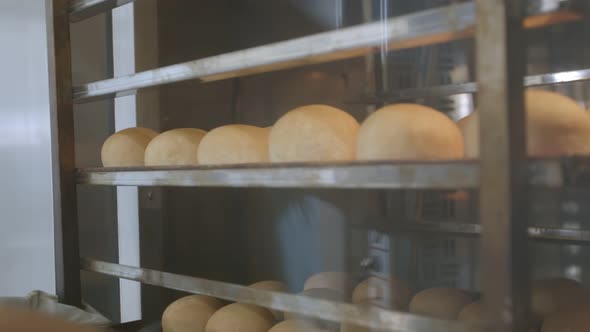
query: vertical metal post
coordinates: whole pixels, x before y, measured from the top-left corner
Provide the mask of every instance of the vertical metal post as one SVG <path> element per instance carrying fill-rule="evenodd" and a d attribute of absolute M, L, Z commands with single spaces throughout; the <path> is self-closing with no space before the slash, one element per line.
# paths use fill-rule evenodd
<path fill-rule="evenodd" d="M 478 106 L 480 113 L 480 168 L 480 218 L 483 228 L 481 239 L 481 282 L 486 313 L 487 331 L 528 331 L 527 321 L 529 302 L 529 286 L 528 245 L 526 232 L 527 220 L 527 186 L 524 101 L 523 96 L 523 78 L 525 70 L 525 43 L 522 25 L 524 4 L 522 0 L 476 0 L 477 7 L 476 50 L 477 54 Z"/>
<path fill-rule="evenodd" d="M 72 69 L 70 43 L 69 21 L 67 11 L 69 0 L 54 0 L 46 2 L 49 7 L 48 14 L 52 15 L 53 47 L 49 44 L 50 59 L 54 57 L 54 63 L 49 63 L 55 79 L 55 99 L 53 105 L 53 119 L 52 129 L 54 133 L 53 155 L 58 157 L 59 170 L 54 170 L 54 178 L 59 180 L 54 185 L 54 199 L 55 203 L 54 216 L 56 291 L 60 301 L 70 305 L 81 306 L 81 300 L 78 226 L 77 221 L 77 200 L 75 172 L 74 123 L 72 95 Z"/>

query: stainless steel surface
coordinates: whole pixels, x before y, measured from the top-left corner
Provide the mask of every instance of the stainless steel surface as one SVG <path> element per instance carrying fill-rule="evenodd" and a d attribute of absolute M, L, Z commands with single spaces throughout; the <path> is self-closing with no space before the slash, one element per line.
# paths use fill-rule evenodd
<path fill-rule="evenodd" d="M 389 36 L 386 45 L 389 50 L 402 49 L 433 44 L 471 37 L 474 20 L 474 7 L 472 3 L 461 3 L 389 19 L 383 22 L 371 23 L 263 46 L 169 66 L 130 75 L 82 85 L 74 88 L 74 98 L 77 102 L 92 100 L 96 98 L 127 94 L 138 89 L 194 79 L 206 82 L 326 62 L 347 59 L 365 55 L 384 45 L 383 36 Z M 563 18 L 557 13 L 555 18 L 550 17 L 532 22 L 530 27 L 536 27 L 554 23 L 561 20 L 569 20 L 580 17 L 576 15 Z"/>
<path fill-rule="evenodd" d="M 528 194 L 527 189 L 526 125 L 524 111 L 523 83 L 525 72 L 525 42 L 523 24 L 524 14 L 523 10 L 524 0 L 476 0 L 477 21 L 476 30 L 476 69 L 479 87 L 478 98 L 478 107 L 480 114 L 480 166 L 479 219 L 483 229 L 480 241 L 481 286 L 484 309 L 485 331 L 512 332 L 529 330 L 528 309 L 530 302 L 527 229 Z"/>
<path fill-rule="evenodd" d="M 55 120 L 53 137 L 58 139 L 51 144 L 59 162 L 59 170 L 58 181 L 53 184 L 56 197 L 59 197 L 59 205 L 55 209 L 54 227 L 55 247 L 56 291 L 60 302 L 81 307 L 81 287 L 79 267 L 79 245 L 77 211 L 77 190 L 75 176 L 76 172 L 74 120 L 72 97 L 72 70 L 69 23 L 67 11 L 69 1 L 63 0 L 53 0 L 50 13 L 52 21 L 53 43 L 48 52 L 55 52 L 54 64 L 55 86 Z"/>
<path fill-rule="evenodd" d="M 54 210 L 59 207 L 59 192 L 54 196 L 53 185 L 58 167 L 52 151 L 52 82 L 48 66 L 52 58 L 47 46 L 52 37 L 47 28 L 52 24 L 47 1 L 0 0 L 0 44 L 4 45 L 0 66 L 0 151 L 2 161 L 0 165 L 0 182 L 3 188 L 0 194 L 0 265 L 2 269 L 0 276 L 0 297 L 22 297 L 35 288 L 50 293 L 55 293 L 53 221 Z"/>
<path fill-rule="evenodd" d="M 466 93 L 475 93 L 479 90 L 477 82 L 465 82 L 467 83 L 452 84 L 422 88 L 393 91 L 375 96 L 363 96 L 358 100 L 352 100 L 351 103 L 371 103 L 392 102 L 396 101 L 417 99 L 427 97 L 438 97 L 463 94 Z M 565 83 L 577 82 L 590 80 L 590 69 L 577 70 L 528 76 L 524 80 L 524 87 L 533 87 Z"/>
<path fill-rule="evenodd" d="M 82 269 L 115 277 L 138 281 L 151 285 L 169 288 L 190 293 L 206 295 L 230 301 L 253 304 L 282 311 L 302 314 L 331 321 L 346 322 L 381 330 L 404 332 L 426 332 L 437 331 L 460 332 L 467 331 L 470 326 L 448 321 L 427 318 L 399 312 L 390 311 L 373 307 L 367 308 L 345 303 L 340 303 L 300 296 L 254 289 L 244 286 L 146 269 L 132 267 L 88 259 L 81 259 Z"/>
<path fill-rule="evenodd" d="M 115 8 L 132 2 L 136 0 L 70 0 L 68 11 L 70 22 L 77 22 L 96 15 L 114 8 Z"/>
<path fill-rule="evenodd" d="M 157 270 L 173 271 L 177 274 L 172 274 L 94 261 L 84 261 L 89 268 L 108 275 L 146 282 L 151 284 L 213 295 L 222 294 L 227 299 L 284 305 L 296 305 L 294 296 L 282 295 L 277 298 L 265 292 L 250 293 L 239 285 L 265 278 L 288 281 L 296 270 L 304 279 L 316 271 L 339 270 L 309 263 L 324 259 L 304 255 L 301 265 L 288 257 L 301 255 L 300 247 L 310 247 L 308 254 L 329 257 L 323 251 L 330 251 L 329 264 L 333 264 L 333 252 L 343 255 L 350 255 L 336 244 L 340 235 L 337 227 L 345 227 L 376 213 L 392 217 L 391 211 L 383 209 L 380 203 L 384 191 L 363 189 L 450 189 L 479 187 L 479 166 L 472 161 L 439 164 L 387 163 L 360 163 L 329 165 L 250 165 L 222 168 L 213 167 L 122 169 L 79 169 L 77 175 L 79 183 L 95 185 L 207 187 L 203 188 L 163 188 L 166 193 L 165 209 L 157 210 L 167 221 L 155 228 L 142 214 L 142 243 L 150 246 L 149 250 L 162 252 L 163 264 L 152 264 L 142 255 L 142 266 Z M 79 101 L 84 102 L 99 98 L 133 93 L 136 89 L 197 78 L 193 81 L 145 91 L 162 91 L 162 105 L 171 112 L 162 114 L 163 130 L 186 125 L 207 129 L 231 122 L 244 123 L 267 126 L 295 105 L 312 102 L 322 102 L 345 108 L 359 120 L 365 117 L 362 105 L 339 105 L 346 99 L 356 95 L 365 87 L 358 83 L 366 82 L 365 72 L 360 59 L 356 59 L 280 72 L 241 78 L 246 75 L 373 54 L 380 46 L 389 44 L 391 37 L 383 41 L 383 36 L 392 36 L 390 29 L 415 33 L 414 26 L 401 26 L 400 18 L 389 20 L 389 24 L 381 25 L 373 40 L 368 39 L 367 25 L 312 36 L 286 42 L 271 43 L 318 31 L 309 16 L 302 20 L 294 19 L 275 25 L 276 29 L 269 29 L 282 11 L 266 10 L 265 4 L 280 2 L 258 0 L 218 2 L 202 16 L 186 8 L 199 9 L 191 0 L 186 0 L 182 6 L 161 0 L 159 9 L 166 13 L 158 24 L 158 42 L 163 55 L 160 66 L 178 63 L 191 59 L 202 59 L 181 64 L 81 86 Z M 520 231 L 519 236 L 535 239 L 535 245 L 545 245 L 547 240 L 582 246 L 588 239 L 588 231 L 567 229 L 568 225 L 556 225 L 553 229 L 540 222 L 534 227 L 520 229 L 507 224 L 505 215 L 500 217 L 500 224 L 483 230 L 479 225 L 459 224 L 435 226 L 429 223 L 399 224 L 399 230 L 424 233 L 432 232 L 476 237 L 482 235 L 489 252 L 483 256 L 495 258 L 494 278 L 498 270 L 502 271 L 501 282 L 491 287 L 491 277 L 484 275 L 484 291 L 499 290 L 491 312 L 495 313 L 507 307 L 497 301 L 501 295 L 513 295 L 512 289 L 503 282 L 515 274 L 510 268 L 516 264 L 514 260 L 500 260 L 501 255 L 508 253 L 505 257 L 514 258 L 512 252 L 523 252 L 506 235 L 508 226 Z M 561 187 L 568 185 L 583 186 L 588 183 L 585 168 L 571 167 L 568 160 L 533 161 L 529 168 L 528 184 L 544 187 L 552 193 L 561 192 Z M 473 4 L 451 5 L 439 21 L 425 20 L 431 32 L 426 39 L 415 36 L 393 35 L 393 49 L 398 49 L 444 42 L 474 36 L 473 25 L 465 25 L 461 31 L 452 12 L 458 8 Z M 503 189 L 511 188 L 510 165 L 496 168 L 496 174 L 492 175 L 490 159 L 486 159 L 482 174 L 489 178 L 481 183 L 485 196 L 500 198 L 486 203 L 489 212 L 495 206 L 494 212 L 510 213 L 514 196 L 502 196 L 502 190 L 494 190 L 493 184 Z M 550 13 L 571 1 L 539 0 L 526 2 L 540 5 L 529 8 L 534 16 L 524 22 L 527 29 L 581 18 L 577 13 Z M 439 326 L 414 325 L 416 317 L 407 315 L 391 317 L 373 313 L 355 316 L 353 311 L 352 321 L 375 322 L 379 326 L 387 319 L 402 323 L 405 330 L 440 330 Z M 436 254 L 425 262 L 420 260 L 422 256 L 400 252 L 392 246 L 397 256 L 392 255 L 385 265 L 365 261 L 367 269 L 393 271 L 386 266 L 397 260 L 399 264 L 422 266 L 441 264 Z M 500 99 L 500 110 L 491 125 L 504 130 L 509 98 L 508 87 L 513 89 L 515 85 L 498 79 L 498 73 L 490 76 L 492 88 L 505 89 L 492 91 Z M 310 311 L 319 308 L 321 316 L 330 319 L 338 319 L 358 308 L 351 305 L 337 304 L 335 313 L 334 304 L 306 299 L 313 302 L 296 302 Z M 534 85 L 552 84 L 557 82 L 585 80 L 588 74 L 581 71 L 564 75 L 541 75 L 523 83 Z M 487 39 L 491 53 L 484 56 L 491 66 L 503 61 L 512 48 L 494 38 Z M 469 241 L 474 245 L 469 252 L 473 259 L 462 266 L 474 276 L 479 275 L 479 261 L 475 259 L 477 239 L 453 238 L 453 241 Z M 461 86 L 436 87 L 427 93 L 445 95 L 463 90 L 477 89 L 477 83 L 466 83 Z M 302 188 L 291 190 L 242 189 L 231 190 L 226 187 Z M 160 237 L 172 243 L 169 250 L 152 244 Z M 499 156 L 503 162 L 513 160 L 504 148 L 510 144 L 502 144 Z M 198 35 L 199 45 L 193 45 L 194 33 L 204 27 L 209 27 L 204 35 Z M 367 39 L 355 40 L 350 31 L 366 31 Z M 478 291 L 479 285 L 472 283 L 457 283 L 458 287 Z M 198 83 L 240 76 L 238 79 L 204 85 Z M 490 150 L 493 142 L 510 143 L 510 137 L 497 140 L 495 136 L 487 145 Z M 572 69 L 574 66 L 533 71 L 539 73 Z M 421 95 L 421 89 L 403 90 L 399 95 L 408 94 Z M 436 24 L 449 27 L 451 33 L 436 32 Z M 490 22 L 488 34 L 503 26 L 501 19 L 494 26 Z M 330 204 L 332 195 L 347 196 L 336 204 Z M 219 240 L 227 240 L 228 235 L 232 240 L 228 246 L 219 249 Z M 253 45 L 269 45 L 232 53 L 227 53 Z M 502 246 L 493 248 L 491 238 L 500 238 Z M 439 54 L 438 46 L 423 49 L 428 53 Z M 491 100 L 490 86 L 483 86 L 482 91 Z M 322 231 L 308 226 L 310 220 L 321 226 Z M 358 202 L 365 199 L 371 203 L 368 209 Z M 424 86 L 444 83 L 444 81 L 423 82 Z M 305 40 L 325 43 L 331 45 L 306 44 Z M 362 189 L 358 190 L 324 190 L 324 188 Z M 527 178 L 523 167 L 520 180 L 524 182 Z M 248 31 L 248 36 L 244 38 L 242 33 L 236 35 L 235 31 Z M 292 10 L 293 16 L 304 15 L 299 10 Z M 179 274 L 197 275 L 203 278 L 184 277 Z M 412 81 L 401 88 L 418 86 Z M 319 14 L 313 7 L 306 8 L 310 13 Z M 434 1 L 421 1 L 420 6 L 426 6 Z M 253 16 L 242 14 L 248 10 L 257 13 Z M 223 280 L 234 284 L 204 280 L 208 279 Z M 207 234 L 194 235 L 206 227 Z M 468 77 L 454 82 L 467 82 L 473 78 Z M 419 288 L 433 285 L 417 282 Z M 499 76 L 510 77 L 503 69 Z M 350 261 L 358 267 L 360 259 Z M 163 300 L 158 305 L 167 305 L 170 301 Z M 306 241 L 309 234 L 315 235 L 311 241 Z M 492 52 L 503 53 L 498 57 L 493 57 Z M 162 310 L 153 310 L 158 318 Z M 316 246 L 312 241 L 327 242 Z M 418 218 L 414 220 L 436 220 L 440 219 Z M 287 222 L 298 227 L 284 227 Z M 287 50 L 293 54 L 275 53 Z M 309 5 L 314 6 L 317 2 L 309 0 Z M 283 5 L 296 0 L 284 0 Z M 418 17 L 426 13 L 401 18 Z M 273 30 L 268 35 L 261 30 Z M 85 185 L 84 190 L 96 190 Z M 145 287 L 149 289 L 166 290 L 161 288 Z M 516 297 L 516 304 L 524 298 Z M 292 49 L 281 49 L 285 44 Z M 460 220 L 472 220 L 473 216 L 468 217 Z M 402 234 L 406 239 L 415 237 Z M 333 49 L 335 45 L 346 49 Z M 194 112 L 204 108 L 207 112 Z M 431 207 L 419 206 L 427 211 Z M 254 2 L 258 11 L 251 8 Z M 501 39 L 506 36 L 493 34 Z M 397 65 L 395 58 L 390 64 Z M 417 70 L 428 71 L 428 67 Z M 577 68 L 590 68 L 586 65 Z M 389 47 L 382 50 L 385 54 Z"/>
<path fill-rule="evenodd" d="M 81 169 L 78 174 L 78 184 L 133 186 L 190 186 L 213 187 L 258 187 L 291 188 L 349 188 L 353 189 L 382 188 L 397 189 L 401 188 L 414 189 L 436 188 L 441 189 L 472 188 L 477 186 L 477 167 L 470 163 L 452 162 L 448 163 L 423 163 L 419 164 L 405 163 L 364 163 L 321 165 L 248 166 L 228 168 L 200 167 L 172 169 L 159 168 L 141 169 Z"/>
<path fill-rule="evenodd" d="M 393 231 L 402 232 L 433 233 L 442 234 L 448 234 L 466 236 L 479 236 L 482 232 L 482 228 L 480 224 L 470 223 L 444 222 L 427 222 L 422 221 L 405 224 L 392 224 Z M 528 228 L 528 235 L 530 239 L 542 241 L 558 241 L 562 243 L 581 244 L 588 244 L 590 241 L 590 231 L 586 230 L 572 229 L 541 227 L 532 226 Z"/>
<path fill-rule="evenodd" d="M 78 170 L 77 180 L 79 184 L 118 186 L 170 186 L 193 187 L 253 187 L 286 188 L 305 188 L 410 189 L 444 189 L 477 188 L 479 184 L 479 168 L 472 160 L 442 163 L 406 163 L 384 162 L 313 165 L 292 164 L 278 165 L 250 165 L 230 167 L 147 168 L 83 168 Z M 568 161 L 554 160 L 534 161 L 529 164 L 529 183 L 533 186 L 558 188 L 568 184 L 573 180 L 580 181 L 588 178 L 588 162 L 583 160 L 578 163 L 572 162 L 573 167 L 564 166 Z M 579 184 L 587 184 L 587 181 Z"/>

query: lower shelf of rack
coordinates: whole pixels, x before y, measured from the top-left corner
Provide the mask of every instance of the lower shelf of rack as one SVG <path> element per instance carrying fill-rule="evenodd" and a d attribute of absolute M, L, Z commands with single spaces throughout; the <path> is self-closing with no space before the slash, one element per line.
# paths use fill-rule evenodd
<path fill-rule="evenodd" d="M 225 300 L 253 304 L 286 312 L 291 312 L 326 320 L 338 322 L 344 322 L 386 331 L 390 330 L 399 331 L 426 332 L 436 331 L 441 332 L 466 332 L 473 326 L 412 315 L 407 313 L 395 312 L 375 307 L 368 308 L 346 303 L 341 303 L 282 293 L 273 292 L 250 288 L 245 286 L 152 270 L 81 258 L 81 269 L 88 271 L 119 278 L 136 281 L 149 285 L 158 286 L 190 293 L 206 295 Z"/>

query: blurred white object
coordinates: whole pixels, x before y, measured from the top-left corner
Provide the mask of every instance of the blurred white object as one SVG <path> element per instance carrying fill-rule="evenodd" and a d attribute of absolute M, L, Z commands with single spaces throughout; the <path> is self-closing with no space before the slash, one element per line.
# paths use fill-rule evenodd
<path fill-rule="evenodd" d="M 50 295 L 41 291 L 33 291 L 23 298 L 12 297 L 0 298 L 0 307 L 5 306 L 15 307 L 32 310 L 38 312 L 43 313 L 64 319 L 68 321 L 83 325 L 102 328 L 110 327 L 111 322 L 106 318 L 92 308 L 87 306 L 86 311 L 78 308 L 58 303 L 56 296 Z"/>

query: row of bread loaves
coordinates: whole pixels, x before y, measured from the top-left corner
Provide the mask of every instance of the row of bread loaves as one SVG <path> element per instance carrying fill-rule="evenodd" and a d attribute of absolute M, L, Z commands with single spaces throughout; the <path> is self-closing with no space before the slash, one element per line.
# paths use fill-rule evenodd
<path fill-rule="evenodd" d="M 369 116 L 361 125 L 349 114 L 336 108 L 324 105 L 310 105 L 294 109 L 280 118 L 271 129 L 244 125 L 228 125 L 217 128 L 208 133 L 199 129 L 176 129 L 158 135 L 149 129 L 133 128 L 121 131 L 108 138 L 102 149 L 103 166 L 130 166 L 213 165 L 276 162 L 325 162 L 363 160 L 445 160 L 477 157 L 479 146 L 478 111 L 463 119 L 457 124 L 442 113 L 425 106 L 414 104 L 397 104 L 384 107 Z M 537 90 L 527 90 L 525 94 L 526 103 L 528 152 L 531 156 L 542 157 L 577 154 L 590 154 L 590 115 L 572 99 L 552 92 Z"/>
<path fill-rule="evenodd" d="M 149 129 L 139 127 L 126 129 L 118 132 L 109 137 L 102 146 L 101 155 L 103 166 L 108 167 L 167 166 L 179 166 L 194 165 L 258 163 L 268 161 L 268 137 L 269 129 L 246 125 L 226 125 L 207 132 L 201 129 L 187 128 L 175 129 L 159 134 Z"/>
<path fill-rule="evenodd" d="M 234 303 L 227 305 L 216 299 L 200 295 L 192 295 L 180 299 L 170 305 L 165 311 L 162 318 L 163 332 L 227 332 L 239 330 L 246 332 L 260 332 L 333 331 L 338 330 L 338 325 L 328 322 L 292 313 L 285 313 L 283 323 L 283 313 L 243 303 Z M 390 309 L 441 319 L 481 324 L 483 310 L 481 301 L 473 301 L 473 295 L 463 290 L 442 287 L 426 289 L 412 296 L 412 290 L 399 280 L 383 280 L 373 277 L 358 284 L 352 292 L 352 304 L 367 305 L 384 299 L 394 306 Z M 575 332 L 590 331 L 590 305 L 587 299 L 587 293 L 580 283 L 569 279 L 554 278 L 534 281 L 532 285 L 531 324 L 535 331 L 548 332 L 566 331 Z M 316 298 L 333 301 L 344 301 L 343 295 L 350 284 L 349 275 L 339 272 L 324 272 L 312 276 L 306 281 L 301 295 Z M 250 285 L 252 288 L 285 293 L 286 288 L 283 283 L 276 281 L 266 281 Z M 343 323 L 340 332 L 348 332 L 367 331 L 364 329 Z M 479 331 L 478 325 L 472 325 L 474 332 Z"/>
<path fill-rule="evenodd" d="M 168 306 L 162 317 L 163 332 L 227 332 L 240 330 L 246 332 L 292 332 L 307 331 L 312 332 L 333 331 L 350 329 L 355 327 L 343 325 L 341 330 L 339 324 L 293 313 L 285 313 L 275 310 L 269 310 L 249 304 L 236 303 L 225 305 L 219 300 L 204 295 L 192 295 L 179 299 Z M 396 310 L 407 310 L 412 292 L 403 282 L 396 280 L 387 280 L 372 277 L 358 284 L 352 292 L 352 303 L 361 305 L 365 305 L 373 301 L 380 301 L 393 296 L 392 302 Z M 308 297 L 341 302 L 346 302 L 345 295 L 350 291 L 351 281 L 349 274 L 342 272 L 322 272 L 310 276 L 303 285 L 303 290 L 300 295 Z M 287 292 L 286 287 L 284 283 L 277 281 L 264 281 L 250 285 L 251 288 L 277 292 Z M 393 289 L 387 286 L 392 285 Z"/>
<path fill-rule="evenodd" d="M 208 133 L 199 129 L 176 129 L 159 134 L 144 128 L 130 128 L 116 133 L 107 139 L 102 148 L 102 159 L 104 167 L 152 166 L 241 164 L 271 162 L 319 162 L 386 159 L 455 159 L 463 157 L 463 140 L 458 126 L 440 112 L 424 106 L 412 104 L 399 104 L 386 107 L 371 115 L 362 126 L 349 114 L 336 108 L 324 105 L 309 105 L 292 110 L 279 119 L 272 128 L 262 128 L 245 125 L 228 125 L 217 128 Z"/>

